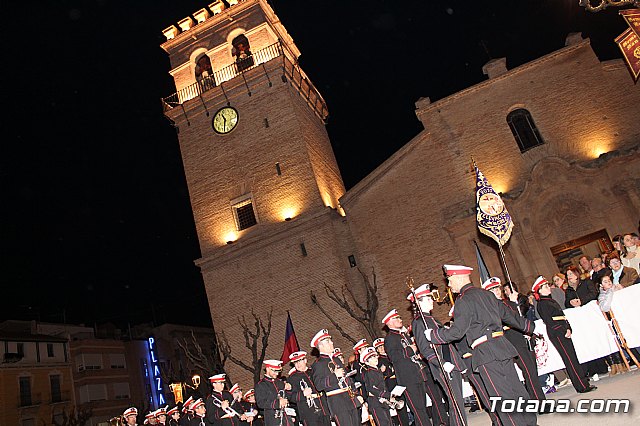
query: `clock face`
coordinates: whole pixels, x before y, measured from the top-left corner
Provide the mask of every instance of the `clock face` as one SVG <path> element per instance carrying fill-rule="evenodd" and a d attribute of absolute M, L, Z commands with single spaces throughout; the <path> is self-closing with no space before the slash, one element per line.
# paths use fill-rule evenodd
<path fill-rule="evenodd" d="M 231 107 L 224 107 L 217 111 L 214 116 L 212 121 L 212 125 L 215 132 L 219 134 L 225 134 L 231 132 L 236 126 L 238 122 L 238 113 L 236 109 Z"/>

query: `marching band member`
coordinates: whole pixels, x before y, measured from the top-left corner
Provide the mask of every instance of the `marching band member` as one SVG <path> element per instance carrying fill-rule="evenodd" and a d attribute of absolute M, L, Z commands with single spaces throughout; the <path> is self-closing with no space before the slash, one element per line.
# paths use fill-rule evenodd
<path fill-rule="evenodd" d="M 367 398 L 367 393 L 365 389 L 363 389 L 364 384 L 363 367 L 364 367 L 360 361 L 360 353 L 364 348 L 368 347 L 368 343 L 366 339 L 361 339 L 353 346 L 353 350 L 355 358 L 350 368 L 356 372 L 353 378 L 355 385 L 359 392 L 358 393 L 363 396 L 366 401 Z"/>
<path fill-rule="evenodd" d="M 167 417 L 166 414 L 166 409 L 169 407 L 167 406 L 163 407 L 161 407 L 157 409 L 154 413 L 156 424 L 160 425 L 165 426 Z"/>
<path fill-rule="evenodd" d="M 257 406 L 255 399 L 255 393 L 254 389 L 251 389 L 245 393 L 243 397 L 244 400 L 242 404 L 244 413 L 247 417 L 247 422 L 253 426 L 264 426 L 263 416 Z"/>
<path fill-rule="evenodd" d="M 124 411 L 122 416 L 124 420 L 126 426 L 137 426 L 137 420 L 138 410 L 134 407 L 130 407 Z"/>
<path fill-rule="evenodd" d="M 255 385 L 255 396 L 257 405 L 264 410 L 264 418 L 265 426 L 295 426 L 295 419 L 287 412 L 288 404 L 288 393 L 291 389 L 291 385 L 278 378 L 278 376 L 282 369 L 282 361 L 278 360 L 266 360 L 263 362 L 265 369 L 265 376 Z"/>
<path fill-rule="evenodd" d="M 151 411 L 145 415 L 145 424 L 153 425 L 157 424 L 155 417 L 155 411 Z"/>
<path fill-rule="evenodd" d="M 312 366 L 312 380 L 318 390 L 324 392 L 332 419 L 340 426 L 360 426 L 360 416 L 359 409 L 362 405 L 362 401 L 357 400 L 351 387 L 352 381 L 345 376 L 344 362 L 337 353 L 334 357 L 334 345 L 328 330 L 322 329 L 311 340 L 311 347 L 317 348 L 320 353 L 319 357 Z"/>
<path fill-rule="evenodd" d="M 405 394 L 409 410 L 413 413 L 415 420 L 415 426 L 428 426 L 431 418 L 434 426 L 445 425 L 449 423 L 441 391 L 420 356 L 417 347 L 412 341 L 407 330 L 403 326 L 402 319 L 396 309 L 392 309 L 381 321 L 388 327 L 389 332 L 384 342 L 385 350 L 395 368 L 398 384 L 406 388 Z M 431 416 L 426 404 L 426 393 L 432 401 Z"/>
<path fill-rule="evenodd" d="M 416 316 L 412 323 L 412 328 L 419 351 L 426 360 L 434 377 L 445 392 L 449 403 L 449 424 L 459 426 L 467 423 L 466 412 L 464 408 L 464 400 L 462 392 L 462 378 L 461 374 L 467 370 L 465 364 L 452 344 L 435 345 L 435 350 L 426 339 L 424 335 L 425 325 L 429 328 L 436 328 L 442 326 L 431 314 L 434 302 L 429 284 L 424 284 L 408 295 L 407 299 L 415 304 L 419 304 L 420 309 L 416 309 Z"/>
<path fill-rule="evenodd" d="M 523 375 L 525 382 L 525 386 L 531 399 L 546 400 L 546 396 L 542 390 L 538 376 L 537 365 L 535 354 L 529 341 L 525 337 L 525 335 L 516 330 L 512 329 L 509 326 L 503 325 L 505 336 L 518 352 L 518 356 L 515 360 Z M 499 301 L 505 304 L 512 312 L 516 316 L 523 316 L 527 313 L 521 311 L 517 303 L 504 296 L 501 284 L 501 280 L 497 277 L 491 277 L 482 284 L 482 288 L 493 293 Z M 516 292 L 513 297 L 519 297 Z"/>
<path fill-rule="evenodd" d="M 192 408 L 191 410 L 191 406 L 193 402 L 194 401 L 192 396 L 190 396 L 187 400 L 183 402 L 182 413 L 183 414 L 180 419 L 179 422 L 179 426 L 188 426 L 194 414 Z"/>
<path fill-rule="evenodd" d="M 191 406 L 194 411 L 194 417 L 190 421 L 189 426 L 207 426 L 207 423 L 205 421 L 205 417 L 207 412 L 205 402 L 200 398 L 193 402 Z"/>
<path fill-rule="evenodd" d="M 379 367 L 385 379 L 386 389 L 393 390 L 397 384 L 397 381 L 394 367 L 386 353 L 384 346 L 385 338 L 378 338 L 373 341 L 373 346 L 378 353 L 379 361 Z M 395 410 L 391 412 L 392 422 L 398 426 L 408 426 L 410 422 L 406 407 Z M 404 394 L 397 398 L 404 401 Z"/>
<path fill-rule="evenodd" d="M 551 298 L 551 290 L 547 280 L 543 276 L 539 276 L 535 281 L 532 288 L 534 295 L 538 301 L 537 308 L 539 314 L 546 326 L 549 339 L 556 348 L 566 367 L 566 370 L 576 391 L 580 393 L 586 393 L 598 388 L 590 384 L 587 375 L 583 370 L 577 358 L 573 344 L 571 340 L 571 327 L 565 316 L 563 311 L 556 301 Z"/>
<path fill-rule="evenodd" d="M 229 390 L 233 398 L 233 402 L 231 403 L 231 407 L 237 412 L 242 414 L 243 412 L 242 399 L 243 401 L 243 393 L 238 383 L 235 383 Z M 239 423 L 242 425 L 246 425 L 248 421 L 239 419 Z"/>
<path fill-rule="evenodd" d="M 212 393 L 207 397 L 206 404 L 206 408 L 207 420 L 210 424 L 218 426 L 238 426 L 238 421 L 244 419 L 239 419 L 228 412 L 231 408 L 231 404 L 235 401 L 230 392 L 224 390 L 226 374 L 217 374 L 208 378 L 213 388 Z"/>
<path fill-rule="evenodd" d="M 360 350 L 360 361 L 363 365 L 362 372 L 365 385 L 364 387 L 368 393 L 367 403 L 369 412 L 373 417 L 377 426 L 391 426 L 390 405 L 388 401 L 385 406 L 381 400 L 391 401 L 395 401 L 386 387 L 384 377 L 382 373 L 378 368 L 379 358 L 375 348 L 368 347 Z"/>
<path fill-rule="evenodd" d="M 531 322 L 520 316 L 515 316 L 507 307 L 488 292 L 472 285 L 470 278 L 472 268 L 459 265 L 443 265 L 447 277 L 449 286 L 453 292 L 459 293 L 455 306 L 455 320 L 449 329 L 442 328 L 426 329 L 424 334 L 427 339 L 437 344 L 449 343 L 465 338 L 473 350 L 472 364 L 473 370 L 478 370 L 490 397 L 497 397 L 503 400 L 528 400 L 528 394 L 518 377 L 512 360 L 518 353 L 505 337 L 502 327 L 503 322 L 528 334 L 533 332 L 534 327 Z M 504 425 L 536 425 L 536 414 L 527 412 L 522 413 L 501 411 L 502 406 L 499 402 L 496 407 L 498 416 Z"/>
<path fill-rule="evenodd" d="M 311 377 L 312 373 L 308 366 L 307 353 L 304 351 L 293 352 L 289 357 L 290 361 L 294 364 L 294 370 L 290 373 L 288 382 L 292 385 L 291 393 L 292 399 L 295 402 L 300 420 L 304 426 L 330 426 L 328 407 L 326 400 L 320 393 L 316 387 Z"/>
<path fill-rule="evenodd" d="M 179 426 L 180 414 L 178 406 L 176 405 L 167 411 L 166 414 L 168 419 L 167 424 L 170 426 Z"/>

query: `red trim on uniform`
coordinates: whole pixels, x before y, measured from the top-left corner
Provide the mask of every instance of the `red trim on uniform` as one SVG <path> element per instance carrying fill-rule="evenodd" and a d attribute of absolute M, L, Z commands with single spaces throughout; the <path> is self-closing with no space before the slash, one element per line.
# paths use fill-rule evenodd
<path fill-rule="evenodd" d="M 497 396 L 501 396 L 499 392 L 497 390 L 487 370 L 485 365 L 480 366 L 485 369 L 485 373 L 491 384 Z M 509 413 L 503 412 L 501 410 L 501 413 L 506 414 L 509 418 L 514 426 L 516 426 L 516 425 L 511 416 Z"/>

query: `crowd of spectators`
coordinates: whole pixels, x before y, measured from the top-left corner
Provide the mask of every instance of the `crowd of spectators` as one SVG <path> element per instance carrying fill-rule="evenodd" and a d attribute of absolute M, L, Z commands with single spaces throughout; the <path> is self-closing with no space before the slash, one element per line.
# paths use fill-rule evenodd
<path fill-rule="evenodd" d="M 555 273 L 550 281 L 551 296 L 563 309 L 569 309 L 585 305 L 590 302 L 596 300 L 606 319 L 611 320 L 609 313 L 614 292 L 636 284 L 640 284 L 640 242 L 636 233 L 628 233 L 621 235 L 617 235 L 612 239 L 614 250 L 602 253 L 592 258 L 583 254 L 578 260 L 578 265 L 570 265 L 561 272 Z M 607 357 L 588 362 L 584 366 L 590 376 L 607 373 L 613 375 L 626 371 L 626 367 L 619 353 L 615 353 Z M 536 298 L 529 292 L 527 316 L 531 321 L 539 318 L 536 308 Z"/>

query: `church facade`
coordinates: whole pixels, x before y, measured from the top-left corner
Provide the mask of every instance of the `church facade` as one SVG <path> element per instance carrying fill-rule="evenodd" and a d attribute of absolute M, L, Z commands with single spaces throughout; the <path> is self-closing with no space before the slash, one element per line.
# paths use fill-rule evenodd
<path fill-rule="evenodd" d="M 495 244 L 476 233 L 472 157 L 503 198 L 516 223 L 512 239 L 505 248 L 511 277 L 524 292 L 538 274 L 552 274 L 578 250 L 607 245 L 607 236 L 637 228 L 640 205 L 640 124 L 632 105 L 640 105 L 640 97 L 621 61 L 600 63 L 587 41 L 571 35 L 565 48 L 509 71 L 501 59 L 486 65 L 487 81 L 433 103 L 424 97 L 416 102 L 416 114 L 425 129 L 350 190 L 346 191 L 324 126 L 328 111 L 322 96 L 296 61 L 301 52 L 265 0 L 215 2 L 166 29 L 162 47 L 169 55 L 177 93 L 164 99 L 165 115 L 176 126 L 202 257 L 195 262 L 201 268 L 214 326 L 227 340 L 233 356 L 252 362 L 241 322 L 255 332 L 253 315 L 272 327 L 266 358 L 280 358 L 287 310 L 291 315 L 302 350 L 309 350 L 308 341 L 320 328 L 329 328 L 343 350 L 352 346 L 343 333 L 357 339 L 368 336 L 363 328 L 329 297 L 330 289 L 350 300 L 350 290 L 362 304 L 366 297 L 363 275 L 376 284 L 380 318 L 391 308 L 406 309 L 406 277 L 444 287 L 442 263 L 476 264 L 475 240 L 479 245 L 491 272 L 503 277 Z M 249 381 L 250 373 L 228 362 L 226 366 L 234 381 Z M 342 328 L 342 333 L 331 325 L 331 318 Z"/>

